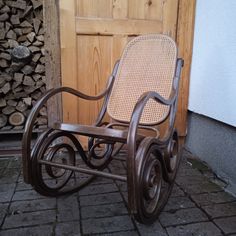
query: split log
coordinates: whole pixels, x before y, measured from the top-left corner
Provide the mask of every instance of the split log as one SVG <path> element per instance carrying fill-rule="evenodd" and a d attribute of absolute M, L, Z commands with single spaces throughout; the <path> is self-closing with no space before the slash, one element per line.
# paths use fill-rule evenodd
<path fill-rule="evenodd" d="M 0 90 L 0 94 L 2 91 L 3 94 L 7 94 L 10 90 L 11 88 L 10 83 L 6 83 Z"/>
<path fill-rule="evenodd" d="M 15 111 L 15 107 L 10 106 L 6 106 L 6 107 L 2 109 L 2 113 L 6 115 L 10 115 L 11 114 Z"/>
<path fill-rule="evenodd" d="M 16 109 L 16 110 L 22 112 L 26 111 L 28 107 L 24 102 L 21 101 L 17 104 Z"/>
<path fill-rule="evenodd" d="M 31 106 L 32 102 L 32 98 L 30 97 L 26 97 L 28 98 L 23 98 L 23 101 L 26 105 Z"/>
<path fill-rule="evenodd" d="M 31 52 L 27 47 L 23 46 L 19 46 L 15 47 L 12 51 L 12 60 L 15 62 L 21 62 L 28 63 L 30 61 L 31 57 Z"/>
<path fill-rule="evenodd" d="M 13 100 L 8 100 L 7 103 L 9 106 L 15 107 L 17 105 L 17 101 Z"/>
<path fill-rule="evenodd" d="M 25 120 L 25 116 L 20 112 L 16 112 L 12 113 L 9 117 L 9 123 L 14 126 L 19 126 L 23 124 L 24 124 Z"/>
<path fill-rule="evenodd" d="M 0 107 L 5 107 L 7 104 L 5 99 L 4 98 L 0 98 Z"/>
<path fill-rule="evenodd" d="M 7 123 L 7 116 L 3 114 L 0 114 L 0 128 L 4 127 Z"/>

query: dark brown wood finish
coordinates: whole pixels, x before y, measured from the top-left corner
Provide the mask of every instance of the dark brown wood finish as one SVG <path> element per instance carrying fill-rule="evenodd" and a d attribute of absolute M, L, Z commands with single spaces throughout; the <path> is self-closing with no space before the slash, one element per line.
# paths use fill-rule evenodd
<path fill-rule="evenodd" d="M 103 118 L 106 112 L 107 102 L 109 98 L 117 72 L 118 62 L 115 66 L 111 75 L 108 80 L 107 87 L 102 93 L 96 96 L 89 96 L 85 94 L 68 87 L 55 88 L 48 91 L 38 102 L 34 107 L 26 123 L 26 129 L 23 138 L 23 170 L 25 182 L 30 183 L 34 186 L 35 190 L 44 195 L 51 196 L 56 196 L 76 191 L 90 182 L 94 176 L 100 176 L 123 181 L 127 181 L 129 210 L 139 222 L 147 224 L 155 221 L 158 215 L 165 205 L 172 189 L 180 161 L 179 150 L 178 133 L 174 128 L 177 106 L 180 74 L 183 63 L 183 59 L 177 59 L 176 66 L 175 75 L 173 79 L 172 91 L 168 99 L 166 99 L 156 92 L 152 91 L 146 92 L 140 97 L 135 106 L 129 124 L 109 124 L 104 127 Z M 76 96 L 81 99 L 92 100 L 104 99 L 103 107 L 94 125 L 88 126 L 84 125 L 56 123 L 39 137 L 31 152 L 31 139 L 34 122 L 40 110 L 54 95 L 65 92 Z M 163 137 L 140 136 L 138 133 L 140 126 L 140 119 L 146 105 L 150 99 L 170 107 L 169 118 L 169 124 L 165 134 Z M 128 150 L 128 154 L 126 159 L 127 167 L 127 178 L 115 174 L 103 172 L 113 158 L 119 151 L 123 144 L 127 144 Z M 83 150 L 82 146 L 78 139 L 74 134 L 89 136 L 88 151 Z M 78 182 L 73 186 L 66 184 L 75 176 L 75 172 L 91 175 L 89 178 L 80 178 Z M 54 184 L 46 182 L 48 178 L 44 178 L 45 174 L 53 180 L 56 180 Z M 91 169 L 78 167 L 79 161 Z M 114 127 L 121 125 L 126 130 L 120 130 Z M 76 158 L 76 152 L 79 153 L 80 159 Z M 118 143 L 118 147 L 114 146 Z"/>

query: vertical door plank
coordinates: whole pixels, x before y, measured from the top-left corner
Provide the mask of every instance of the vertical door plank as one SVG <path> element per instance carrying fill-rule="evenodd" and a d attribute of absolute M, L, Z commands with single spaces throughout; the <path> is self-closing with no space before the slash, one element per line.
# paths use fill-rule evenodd
<path fill-rule="evenodd" d="M 180 136 L 186 136 L 187 132 L 187 112 L 188 104 L 189 88 L 190 74 L 192 55 L 193 39 L 194 29 L 195 13 L 196 1 L 194 0 L 188 1 L 190 0 L 180 0 L 179 7 L 179 11 L 177 37 L 177 41 L 179 49 L 179 55 L 185 60 L 184 67 L 182 73 L 182 77 L 180 83 L 180 88 L 179 101 L 176 125 L 178 128 Z"/>
<path fill-rule="evenodd" d="M 174 39 L 176 39 L 177 20 L 178 14 L 178 4 L 179 0 L 166 0 L 165 2 L 164 0 L 163 11 L 163 34 L 164 34 L 168 35 Z"/>
<path fill-rule="evenodd" d="M 128 1 L 126 0 L 113 0 L 113 18 L 116 19 L 123 19 L 127 18 L 128 14 Z"/>
<path fill-rule="evenodd" d="M 133 19 L 145 19 L 145 8 L 146 0 L 129 0 L 128 3 L 129 1 L 128 8 L 128 18 Z"/>
<path fill-rule="evenodd" d="M 115 36 L 113 36 L 113 40 L 112 57 L 112 66 L 114 66 L 115 62 L 120 59 L 125 46 L 126 45 L 128 41 L 128 37 L 127 36 L 117 35 Z"/>
<path fill-rule="evenodd" d="M 129 0 L 128 14 L 129 18 L 134 19 L 143 19 L 158 20 L 162 20 L 163 6 L 163 1 L 165 0 Z"/>
<path fill-rule="evenodd" d="M 77 0 L 77 16 L 84 17 L 99 17 L 112 18 L 112 6 L 113 8 L 112 0 Z"/>
<path fill-rule="evenodd" d="M 108 36 L 77 36 L 78 56 L 78 89 L 83 92 L 90 95 L 95 95 L 101 92 L 105 87 L 107 79 L 110 74 L 111 70 L 111 55 L 112 37 Z M 98 102 L 79 100 L 78 106 L 79 114 L 79 123 L 86 124 L 93 124 L 96 118 L 102 103 L 102 99 Z"/>
<path fill-rule="evenodd" d="M 147 0 L 145 6 L 145 19 L 156 20 L 162 20 L 163 16 L 163 0 Z"/>
<path fill-rule="evenodd" d="M 70 87 L 75 88 L 77 87 L 77 65 L 76 42 L 75 19 L 75 1 L 73 0 L 70 1 L 66 0 L 60 0 L 60 14 L 61 20 L 60 18 L 61 40 L 61 67 L 63 80 L 61 85 Z M 63 94 L 63 118 L 64 122 L 77 123 L 78 117 L 77 109 L 77 105 L 78 99 L 74 96 L 67 94 Z"/>

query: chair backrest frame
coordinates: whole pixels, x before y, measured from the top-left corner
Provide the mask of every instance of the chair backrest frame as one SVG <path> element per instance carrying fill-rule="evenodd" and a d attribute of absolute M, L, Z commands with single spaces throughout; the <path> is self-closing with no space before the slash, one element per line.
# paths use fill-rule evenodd
<path fill-rule="evenodd" d="M 133 109 L 138 99 L 144 92 L 153 91 L 157 92 L 166 99 L 170 96 L 174 80 L 177 60 L 177 47 L 175 41 L 168 36 L 159 34 L 151 34 L 137 37 L 130 41 L 125 48 L 121 58 L 107 106 L 107 111 L 110 117 L 118 122 L 129 123 Z M 145 125 L 155 125 L 164 121 L 167 117 L 169 113 L 169 107 L 159 104 L 152 100 L 146 106 L 140 124 Z"/>

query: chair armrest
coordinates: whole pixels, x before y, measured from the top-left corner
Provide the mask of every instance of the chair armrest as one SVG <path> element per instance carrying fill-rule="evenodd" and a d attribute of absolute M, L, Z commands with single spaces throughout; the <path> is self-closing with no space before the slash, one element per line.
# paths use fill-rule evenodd
<path fill-rule="evenodd" d="M 90 96 L 83 93 L 72 88 L 66 87 L 61 87 L 49 90 L 42 96 L 32 109 L 26 122 L 25 127 L 25 128 L 22 140 L 22 151 L 23 169 L 24 179 L 26 183 L 30 183 L 30 179 L 31 175 L 29 165 L 30 167 L 31 149 L 31 140 L 34 123 L 38 115 L 40 110 L 43 106 L 51 97 L 55 95 L 63 92 L 71 94 L 76 96 L 82 99 L 89 100 L 98 100 L 104 97 L 105 97 L 103 106 L 99 115 L 97 119 L 96 124 L 98 124 L 104 115 L 106 111 L 106 106 L 109 95 L 114 82 L 114 79 L 118 68 L 119 62 L 118 60 L 115 65 L 112 73 L 108 80 L 107 85 L 105 90 L 96 96 Z"/>
<path fill-rule="evenodd" d="M 179 83 L 181 72 L 181 70 L 184 64 L 184 60 L 180 58 L 178 58 L 176 64 L 175 76 L 173 80 L 173 84 L 171 93 L 168 99 L 163 98 L 161 95 L 154 91 L 151 91 L 143 93 L 140 97 L 134 108 L 131 118 L 130 123 L 128 137 L 127 142 L 129 147 L 129 144 L 135 148 L 135 141 L 137 133 L 138 126 L 143 112 L 144 108 L 149 100 L 152 99 L 159 103 L 164 105 L 171 106 L 170 119 L 169 124 L 169 128 L 168 132 L 169 134 L 174 127 L 174 125 L 175 115 L 177 107 L 177 101 L 178 95 Z M 167 137 L 163 138 L 163 142 L 165 142 Z"/>

